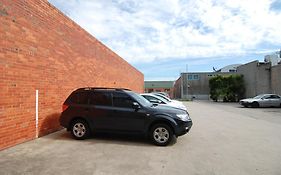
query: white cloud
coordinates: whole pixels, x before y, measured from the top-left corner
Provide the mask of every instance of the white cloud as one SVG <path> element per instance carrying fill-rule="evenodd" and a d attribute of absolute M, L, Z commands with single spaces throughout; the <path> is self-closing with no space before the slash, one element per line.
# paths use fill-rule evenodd
<path fill-rule="evenodd" d="M 145 62 L 175 58 L 180 59 L 180 58 L 187 59 L 197 57 L 205 58 L 231 55 L 236 54 L 244 54 L 256 52 L 261 52 L 263 43 L 269 45 L 281 45 L 281 32 L 280 28 L 281 20 L 281 11 L 271 11 L 272 0 L 210 0 L 141 0 L 109 0 L 105 1 L 95 0 L 71 0 L 67 1 L 61 0 L 49 0 L 80 25 L 122 57 L 130 62 Z"/>

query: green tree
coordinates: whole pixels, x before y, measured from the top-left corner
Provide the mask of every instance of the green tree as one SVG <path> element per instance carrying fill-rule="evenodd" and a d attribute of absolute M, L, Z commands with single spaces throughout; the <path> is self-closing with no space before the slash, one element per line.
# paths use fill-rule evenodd
<path fill-rule="evenodd" d="M 238 101 L 244 97 L 245 91 L 245 87 L 244 82 L 243 75 L 237 75 L 223 76 L 219 75 L 215 77 L 210 79 L 209 82 L 210 91 L 211 99 L 215 101 L 217 101 L 220 99 L 221 99 L 226 102 L 230 101 L 233 102 Z"/>

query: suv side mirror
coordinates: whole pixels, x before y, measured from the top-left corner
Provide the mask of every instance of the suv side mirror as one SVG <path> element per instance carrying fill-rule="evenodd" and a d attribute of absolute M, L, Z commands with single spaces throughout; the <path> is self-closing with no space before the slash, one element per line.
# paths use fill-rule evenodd
<path fill-rule="evenodd" d="M 139 104 L 137 102 L 133 102 L 132 107 L 133 109 L 137 110 L 141 108 Z"/>

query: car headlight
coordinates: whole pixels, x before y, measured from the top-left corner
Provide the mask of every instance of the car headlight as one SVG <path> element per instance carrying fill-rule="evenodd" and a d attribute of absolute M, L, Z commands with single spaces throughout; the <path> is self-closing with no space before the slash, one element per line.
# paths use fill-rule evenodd
<path fill-rule="evenodd" d="M 184 121 L 186 121 L 190 120 L 190 118 L 188 114 L 176 114 L 177 117 Z"/>

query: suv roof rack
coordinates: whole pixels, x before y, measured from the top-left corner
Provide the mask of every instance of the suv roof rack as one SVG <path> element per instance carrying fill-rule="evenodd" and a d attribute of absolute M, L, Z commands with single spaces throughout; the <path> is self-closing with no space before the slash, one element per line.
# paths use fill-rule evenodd
<path fill-rule="evenodd" d="M 80 90 L 101 90 L 99 89 L 103 90 L 101 89 L 110 90 L 114 90 L 118 91 L 125 90 L 132 91 L 130 89 L 122 88 L 115 88 L 101 87 L 85 87 L 83 88 L 78 88 L 77 91 Z"/>

